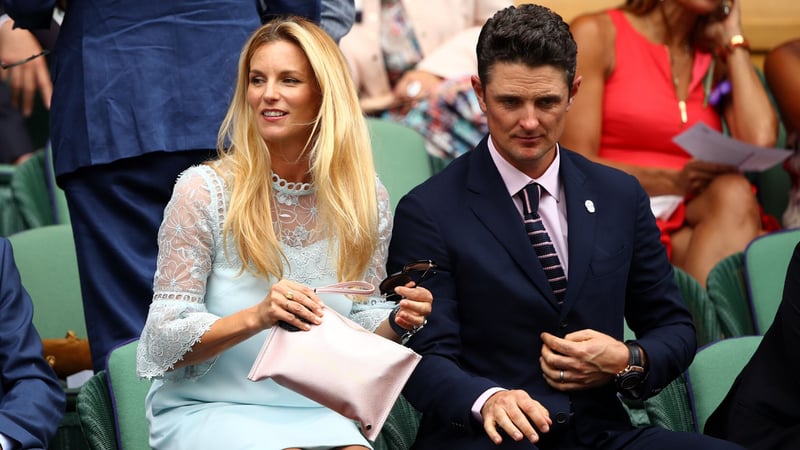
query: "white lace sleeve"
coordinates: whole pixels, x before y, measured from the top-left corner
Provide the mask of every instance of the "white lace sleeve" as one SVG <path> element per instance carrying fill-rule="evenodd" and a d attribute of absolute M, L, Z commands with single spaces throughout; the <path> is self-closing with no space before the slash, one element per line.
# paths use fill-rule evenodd
<path fill-rule="evenodd" d="M 202 376 L 213 363 L 213 359 L 200 364 L 173 370 L 174 367 L 219 317 L 207 312 L 204 301 L 207 280 L 212 268 L 215 244 L 215 228 L 219 228 L 219 217 L 223 215 L 222 182 L 212 169 L 206 166 L 198 166 L 185 170 L 176 182 L 171 199 L 166 207 L 158 236 L 159 251 L 154 279 L 154 294 L 137 352 L 137 373 L 142 378 L 191 378 Z"/>
<path fill-rule="evenodd" d="M 379 243 L 373 255 L 365 276 L 365 280 L 377 287 L 386 276 L 386 261 L 392 228 L 392 213 L 388 191 L 378 179 L 377 188 L 379 215 Z M 377 293 L 363 302 L 355 302 L 351 311 L 350 318 L 369 330 L 374 331 L 396 305 L 392 302 L 387 302 Z"/>

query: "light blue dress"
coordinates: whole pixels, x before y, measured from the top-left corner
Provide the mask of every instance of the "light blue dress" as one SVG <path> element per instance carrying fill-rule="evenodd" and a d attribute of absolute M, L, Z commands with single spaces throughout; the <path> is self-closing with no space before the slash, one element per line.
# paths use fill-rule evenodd
<path fill-rule="evenodd" d="M 140 376 L 155 379 L 146 399 L 147 416 L 150 423 L 150 445 L 155 449 L 283 449 L 288 447 L 321 448 L 358 444 L 371 447 L 354 422 L 270 380 L 255 382 L 246 379 L 250 368 L 270 330 L 265 330 L 202 364 L 170 370 L 217 319 L 255 305 L 265 297 L 274 281 L 240 272 L 241 266 L 232 238 L 228 238 L 223 249 L 222 229 L 228 206 L 229 191 L 223 177 L 210 166 L 197 166 L 186 170 L 177 181 L 159 232 L 159 256 L 154 282 L 154 297 L 138 348 L 137 367 Z M 276 226 L 288 263 L 284 268 L 284 277 L 314 287 L 336 283 L 336 251 L 318 230 L 314 189 L 308 184 L 287 183 L 273 174 Z M 345 295 L 320 295 L 326 305 L 373 330 L 388 314 L 392 306 L 378 297 L 355 303 Z M 386 189 L 378 182 L 380 244 L 363 279 L 376 285 L 385 275 L 385 258 L 391 231 L 391 212 Z"/>

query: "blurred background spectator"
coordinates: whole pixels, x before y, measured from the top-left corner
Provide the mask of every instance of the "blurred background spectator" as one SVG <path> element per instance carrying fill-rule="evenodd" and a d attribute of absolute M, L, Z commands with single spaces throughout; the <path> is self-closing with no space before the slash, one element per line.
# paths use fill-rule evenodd
<path fill-rule="evenodd" d="M 472 148 L 486 132 L 485 122 L 468 78 L 477 72 L 477 62 L 474 50 L 481 25 L 496 11 L 514 3 L 510 0 L 361 0 L 357 4 L 357 19 L 352 29 L 341 41 L 340 45 L 351 67 L 351 71 L 359 91 L 362 107 L 368 114 L 402 122 L 425 135 L 428 152 L 436 156 L 449 159 Z"/>
<path fill-rule="evenodd" d="M 800 45 L 800 38 L 780 44 L 773 48 L 767 55 L 764 61 L 764 72 L 770 89 L 776 101 L 781 114 L 781 118 L 788 131 L 787 147 L 795 149 L 795 154 L 784 163 L 784 167 L 789 174 L 791 181 L 791 185 L 787 207 L 783 214 L 782 221 L 784 226 L 788 228 L 795 228 L 800 227 L 800 100 Z"/>
<path fill-rule="evenodd" d="M 582 79 L 580 94 L 576 98 L 561 142 L 565 147 L 578 151 L 595 160 L 626 171 L 637 177 L 651 196 L 664 242 L 674 264 L 687 272 L 704 285 L 711 268 L 725 257 L 743 250 L 750 241 L 764 231 L 779 228 L 777 220 L 762 213 L 750 181 L 734 167 L 695 160 L 671 139 L 698 122 L 748 143 L 765 146 L 775 145 L 778 129 L 777 116 L 750 59 L 748 42 L 743 35 L 738 2 L 697 2 L 690 0 L 628 0 L 623 7 L 578 16 L 571 25 L 579 49 L 577 73 Z"/>

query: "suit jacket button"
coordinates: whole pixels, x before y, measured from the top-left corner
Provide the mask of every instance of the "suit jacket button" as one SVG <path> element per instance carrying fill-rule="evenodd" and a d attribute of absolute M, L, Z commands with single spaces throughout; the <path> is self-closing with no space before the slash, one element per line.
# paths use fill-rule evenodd
<path fill-rule="evenodd" d="M 568 422 L 568 416 L 566 413 L 560 412 L 556 414 L 555 419 L 556 423 L 560 424 L 564 424 Z"/>
<path fill-rule="evenodd" d="M 561 328 L 566 328 L 568 326 L 568 322 L 566 320 L 564 321 L 563 321 L 559 324 Z"/>

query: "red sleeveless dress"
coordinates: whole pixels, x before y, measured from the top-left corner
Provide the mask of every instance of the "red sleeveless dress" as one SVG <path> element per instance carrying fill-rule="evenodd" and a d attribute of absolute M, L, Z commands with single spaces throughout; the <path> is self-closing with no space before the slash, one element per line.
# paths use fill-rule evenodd
<path fill-rule="evenodd" d="M 606 11 L 616 28 L 615 51 L 615 68 L 605 84 L 602 112 L 602 128 L 599 152 L 600 157 L 635 165 L 680 169 L 691 159 L 690 155 L 672 141 L 673 137 L 700 121 L 718 131 L 722 130 L 721 117 L 711 105 L 705 105 L 705 93 L 703 83 L 712 61 L 712 55 L 695 50 L 688 96 L 685 101 L 687 122 L 683 123 L 672 79 L 668 49 L 663 45 L 651 42 L 632 27 L 624 13 L 619 8 Z M 662 236 L 662 240 L 671 256 L 669 234 L 682 226 L 685 219 L 685 201 L 668 220 L 657 220 Z"/>

